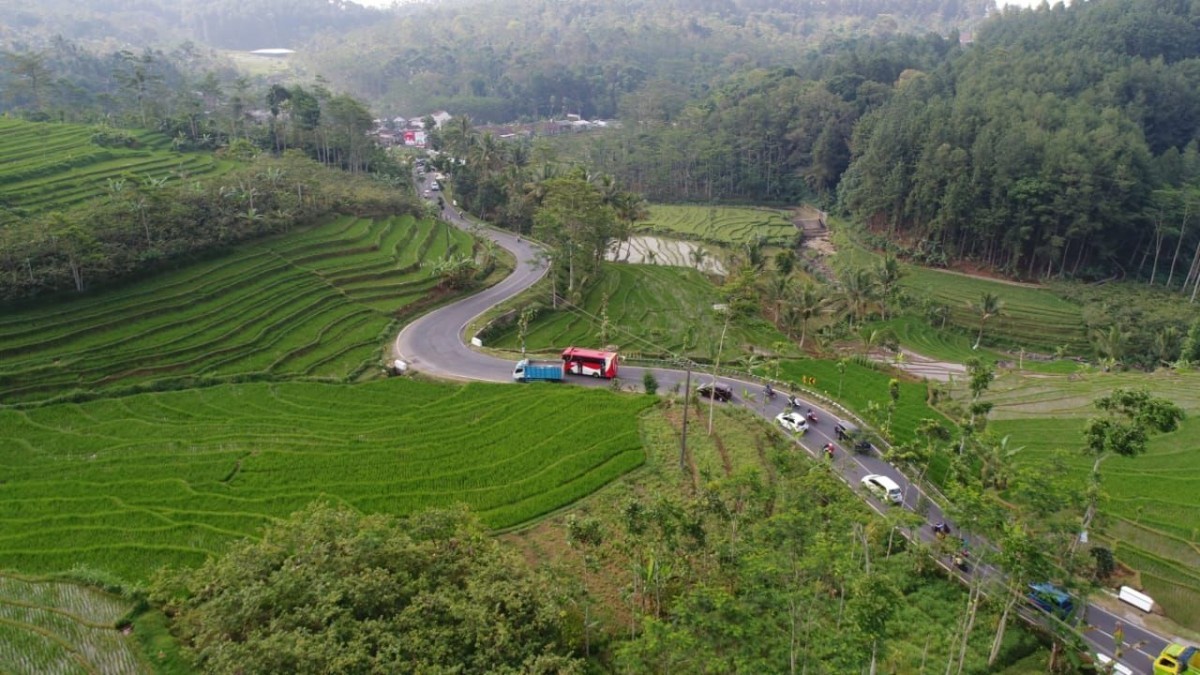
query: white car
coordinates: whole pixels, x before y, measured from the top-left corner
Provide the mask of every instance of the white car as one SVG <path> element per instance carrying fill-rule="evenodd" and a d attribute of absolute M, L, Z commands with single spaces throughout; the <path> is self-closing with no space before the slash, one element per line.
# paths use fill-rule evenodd
<path fill-rule="evenodd" d="M 808 422 L 801 413 L 793 411 L 785 411 L 776 416 L 776 420 L 783 428 L 798 434 L 803 435 L 808 429 Z"/>
<path fill-rule="evenodd" d="M 897 504 L 902 502 L 903 496 L 900 487 L 891 479 L 886 476 L 874 474 L 870 474 L 861 479 L 861 483 L 866 489 L 874 494 L 879 498 Z"/>

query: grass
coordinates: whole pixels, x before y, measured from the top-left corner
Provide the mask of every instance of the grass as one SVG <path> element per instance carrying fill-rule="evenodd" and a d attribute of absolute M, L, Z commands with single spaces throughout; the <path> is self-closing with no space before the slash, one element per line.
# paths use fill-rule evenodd
<path fill-rule="evenodd" d="M 530 351 L 554 351 L 570 345 L 589 346 L 617 345 L 625 354 L 659 358 L 679 354 L 710 361 L 715 357 L 724 325 L 724 316 L 713 310 L 713 305 L 723 302 L 716 286 L 693 269 L 646 265 L 604 264 L 602 277 L 589 291 L 578 310 L 543 311 L 529 326 L 526 345 Z M 753 346 L 772 348 L 775 344 L 788 341 L 779 331 L 759 317 L 732 320 L 724 341 L 721 361 L 729 363 L 753 353 Z M 489 347 L 520 349 L 518 328 L 514 325 L 492 337 Z M 607 339 L 602 339 L 600 317 L 605 307 L 610 325 Z"/>
<path fill-rule="evenodd" d="M 516 525 L 579 499 L 644 462 L 636 418 L 655 399 L 551 385 L 520 387 L 478 384 L 458 386 L 393 379 L 355 385 L 292 382 L 239 384 L 0 412 L 0 463 L 5 469 L 0 489 L 0 568 L 41 575 L 87 565 L 136 584 L 162 565 L 196 565 L 234 540 L 255 535 L 263 525 L 321 499 L 348 504 L 363 511 L 401 514 L 465 501 L 494 529 Z"/>
<path fill-rule="evenodd" d="M 0 573 L 0 671 L 18 673 L 68 674 L 79 673 L 145 673 L 151 671 L 139 655 L 136 641 L 115 628 L 118 622 L 133 610 L 133 603 L 95 589 L 68 582 L 32 580 Z"/>
<path fill-rule="evenodd" d="M 1082 307 L 1061 297 L 1050 289 L 1018 285 L 902 263 L 904 275 L 900 282 L 903 289 L 916 298 L 943 304 L 950 309 L 949 324 L 970 337 L 972 345 L 979 329 L 979 315 L 969 305 L 978 302 L 983 293 L 993 293 L 1004 302 L 1003 313 L 987 322 L 984 329 L 984 344 L 998 344 L 1013 349 L 1024 348 L 1032 352 L 1053 353 L 1062 346 L 1070 353 L 1090 352 Z M 836 238 L 838 248 L 837 261 L 838 265 L 869 266 L 879 261 L 879 256 L 860 247 L 844 235 Z"/>
<path fill-rule="evenodd" d="M 996 404 L 990 425 L 997 434 L 1010 436 L 1011 446 L 1024 447 L 1016 460 L 1033 464 L 1044 462 L 1051 452 L 1062 450 L 1073 452 L 1083 447 L 1082 429 L 1087 418 L 1096 414 L 1090 402 L 1117 387 L 1148 386 L 1153 393 L 1178 403 L 1189 415 L 1177 431 L 1152 438 L 1147 454 L 1134 458 L 1113 457 L 1105 461 L 1102 472 L 1106 497 L 1103 508 L 1107 524 L 1104 535 L 1121 561 L 1136 569 L 1149 593 L 1165 608 L 1170 619 L 1195 630 L 1200 626 L 1200 522 L 1200 374 L 1128 373 L 1059 377 L 1002 375 L 993 385 L 987 398 Z M 1082 476 L 1090 470 L 1090 461 L 1078 453 L 1067 463 Z"/>
<path fill-rule="evenodd" d="M 110 181 L 132 180 L 138 182 L 150 178 L 173 178 L 177 180 L 224 172 L 230 165 L 204 153 L 179 153 L 169 149 L 169 140 L 160 134 L 145 132 L 135 134 L 140 144 L 135 148 L 105 148 L 90 142 L 95 128 L 80 125 L 37 123 L 13 119 L 0 119 L 0 191 L 0 204 L 19 214 L 29 214 L 72 206 L 103 194 L 110 188 Z"/>
<path fill-rule="evenodd" d="M 27 310 L 7 312 L 0 320 L 0 403 L 53 398 L 76 390 L 93 393 L 133 386 L 154 387 L 183 378 L 222 379 L 257 376 L 350 377 L 379 359 L 383 334 L 396 322 L 443 296 L 426 261 L 472 250 L 471 235 L 439 222 L 407 217 L 375 220 L 343 218 L 306 231 L 247 246 L 230 255 L 194 265 L 129 286 Z"/>
<path fill-rule="evenodd" d="M 1029 372 L 1067 374 L 1079 371 L 1079 363 L 1065 358 L 1046 361 L 1029 358 L 1022 359 L 1019 355 L 1007 354 L 983 347 L 977 350 L 971 349 L 975 341 L 963 332 L 950 329 L 937 329 L 921 318 L 909 314 L 884 321 L 879 321 L 868 324 L 867 329 L 886 329 L 891 331 L 901 345 L 923 356 L 961 364 L 974 357 L 994 364 L 1002 362 Z"/>
<path fill-rule="evenodd" d="M 741 245 L 761 238 L 764 243 L 773 245 L 790 244 L 798 232 L 787 211 L 774 209 L 742 207 L 678 205 L 652 205 L 649 209 L 649 219 L 637 225 L 639 229 L 661 234 L 681 235 L 724 245 Z"/>
<path fill-rule="evenodd" d="M 844 373 L 838 371 L 838 362 L 823 359 L 781 361 L 779 372 L 780 379 L 798 384 L 808 380 L 806 388 L 824 393 L 831 398 L 840 402 L 879 429 L 887 423 L 887 407 L 890 402 L 889 383 L 893 376 L 887 372 L 863 365 L 851 359 L 846 360 Z M 899 398 L 891 418 L 890 437 L 893 442 L 905 442 L 914 438 L 916 430 L 922 419 L 946 420 L 943 415 L 928 405 L 928 387 L 926 383 L 901 380 Z"/>

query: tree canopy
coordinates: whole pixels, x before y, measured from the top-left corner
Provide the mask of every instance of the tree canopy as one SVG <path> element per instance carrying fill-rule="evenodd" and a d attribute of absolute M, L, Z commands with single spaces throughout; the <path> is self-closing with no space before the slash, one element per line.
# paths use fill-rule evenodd
<path fill-rule="evenodd" d="M 374 673 L 421 672 L 582 673 L 581 662 L 573 658 L 560 629 L 561 601 L 554 585 L 528 567 L 487 533 L 478 521 L 462 510 L 430 511 L 399 519 L 381 515 L 363 516 L 342 506 L 314 505 L 267 529 L 260 540 L 246 541 L 196 570 L 161 574 L 153 589 L 203 672 Z"/>

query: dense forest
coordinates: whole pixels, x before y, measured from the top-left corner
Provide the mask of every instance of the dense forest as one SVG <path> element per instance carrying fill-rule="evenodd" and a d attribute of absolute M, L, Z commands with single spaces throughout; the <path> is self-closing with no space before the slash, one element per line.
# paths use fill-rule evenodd
<path fill-rule="evenodd" d="M 791 65 L 820 50 L 830 38 L 876 33 L 947 31 L 981 21 L 991 2 L 977 0 L 786 2 L 775 0 L 676 0 L 672 2 L 568 0 L 501 0 L 494 2 L 455 2 L 412 9 L 354 32 L 323 34 L 300 56 L 313 72 L 321 72 L 338 86 L 401 114 L 412 115 L 439 107 L 483 121 L 499 122 L 574 113 L 590 118 L 611 118 L 623 113 L 621 99 L 632 92 L 680 92 L 685 97 L 704 91 L 713 79 L 753 68 Z"/>
<path fill-rule="evenodd" d="M 161 47 L 191 40 L 212 47 L 247 50 L 274 47 L 295 47 L 322 31 L 351 29 L 369 24 L 383 16 L 382 12 L 343 0 L 243 0 L 218 2 L 203 0 L 91 0 L 83 3 L 66 0 L 42 0 L 32 3 L 15 0 L 0 0 L 0 47 L 25 50 L 42 48 L 56 37 L 111 48 L 120 46 Z"/>

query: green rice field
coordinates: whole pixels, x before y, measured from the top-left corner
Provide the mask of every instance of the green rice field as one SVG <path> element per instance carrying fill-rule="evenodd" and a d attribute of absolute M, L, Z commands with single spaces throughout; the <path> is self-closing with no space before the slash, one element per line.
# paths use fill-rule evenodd
<path fill-rule="evenodd" d="M 592 286 L 579 309 L 564 308 L 558 311 L 545 311 L 530 324 L 526 342 L 526 348 L 532 351 L 561 349 L 565 345 L 593 346 L 616 345 L 627 355 L 661 358 L 679 355 L 710 361 L 716 356 L 725 317 L 712 309 L 721 302 L 717 287 L 694 269 L 648 265 L 605 264 L 601 281 Z M 721 361 L 729 363 L 749 355 L 753 345 L 769 349 L 787 339 L 761 318 L 744 318 L 730 322 Z M 514 325 L 489 339 L 488 346 L 511 349 L 520 349 L 518 328 Z M 600 314 L 606 298 L 610 330 L 606 340 L 602 339 Z"/>
<path fill-rule="evenodd" d="M 1090 470 L 1091 461 L 1078 452 L 1083 446 L 1082 431 L 1087 418 L 1096 414 L 1090 402 L 1117 387 L 1147 386 L 1156 395 L 1171 399 L 1190 415 L 1176 432 L 1152 438 L 1147 454 L 1133 458 L 1111 457 L 1101 467 L 1107 500 L 1103 506 L 1107 520 L 1104 533 L 1122 562 L 1137 570 L 1148 593 L 1166 609 L 1169 618 L 1200 631 L 1200 374 L 1159 373 L 1151 374 L 1123 373 L 1068 377 L 1000 376 L 987 397 L 996 404 L 990 425 L 997 434 L 1010 436 L 1010 447 L 1024 447 L 1015 460 L 1034 464 L 1044 461 L 1053 450 L 1069 451 L 1070 465 L 1082 476 Z"/>
<path fill-rule="evenodd" d="M 89 392 L 184 377 L 217 378 L 259 375 L 347 378 L 380 358 L 386 332 L 397 318 L 406 316 L 440 297 L 438 281 L 426 262 L 472 251 L 471 235 L 443 223 L 406 216 L 378 220 L 343 218 L 305 231 L 243 247 L 231 255 L 193 265 L 133 285 L 0 316 L 0 403 L 45 399 L 77 390 Z"/>
<path fill-rule="evenodd" d="M 0 672 L 51 675 L 97 674 L 106 675 L 125 675 L 151 672 L 139 655 L 134 639 L 117 629 L 117 623 L 131 612 L 134 603 L 95 589 L 67 582 L 30 580 L 22 577 L 0 574 Z"/>
<path fill-rule="evenodd" d="M 742 207 L 685 205 L 652 205 L 649 209 L 649 220 L 637 224 L 638 229 L 661 234 L 674 234 L 727 245 L 740 245 L 760 238 L 767 244 L 777 245 L 790 243 L 798 232 L 787 211 L 774 209 Z"/>
<path fill-rule="evenodd" d="M 555 385 L 440 384 L 397 378 L 353 385 L 306 382 L 233 384 L 0 412 L 0 467 L 0 567 L 36 575 L 85 565 L 139 583 L 162 565 L 196 565 L 234 540 L 256 535 L 262 526 L 323 498 L 368 512 L 404 514 L 425 508 L 467 503 L 490 527 L 501 528 L 525 522 L 583 497 L 645 461 L 636 419 L 655 399 Z"/>
<path fill-rule="evenodd" d="M 26 214 L 72 206 L 105 193 L 111 181 L 169 177 L 178 180 L 223 172 L 229 166 L 206 153 L 181 153 L 169 150 L 169 140 L 160 134 L 145 132 L 136 134 L 140 144 L 137 148 L 100 147 L 90 141 L 95 128 L 78 125 L 25 122 L 21 120 L 0 118 L 0 205 L 19 214 Z"/>

